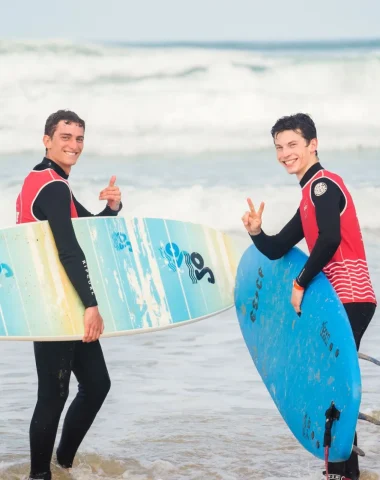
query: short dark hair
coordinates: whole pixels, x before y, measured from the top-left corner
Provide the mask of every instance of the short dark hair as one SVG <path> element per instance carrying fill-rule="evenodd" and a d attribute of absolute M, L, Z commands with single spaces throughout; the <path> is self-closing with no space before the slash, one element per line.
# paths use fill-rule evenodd
<path fill-rule="evenodd" d="M 67 110 L 58 110 L 58 111 L 50 115 L 46 121 L 45 126 L 44 134 L 52 138 L 56 130 L 58 123 L 63 120 L 68 124 L 75 123 L 82 127 L 85 131 L 85 122 L 75 113 L 71 111 Z"/>
<path fill-rule="evenodd" d="M 271 128 L 271 134 L 274 140 L 278 133 L 280 133 L 286 130 L 291 130 L 300 132 L 302 136 L 306 141 L 308 146 L 312 139 L 317 138 L 317 134 L 316 127 L 313 121 L 309 115 L 302 113 L 298 113 L 296 114 L 282 117 L 276 121 L 275 125 Z M 318 155 L 316 150 L 315 154 Z"/>

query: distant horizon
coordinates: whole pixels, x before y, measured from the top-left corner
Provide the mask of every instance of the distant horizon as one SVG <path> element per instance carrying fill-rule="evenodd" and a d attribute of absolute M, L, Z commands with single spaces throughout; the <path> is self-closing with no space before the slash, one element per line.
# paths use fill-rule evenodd
<path fill-rule="evenodd" d="M 280 44 L 289 45 L 315 45 L 319 44 L 338 45 L 341 43 L 358 45 L 359 44 L 380 44 L 380 36 L 376 37 L 371 37 L 355 38 L 349 37 L 343 38 L 332 38 L 310 39 L 278 40 L 260 40 L 238 39 L 226 39 L 204 40 L 200 39 L 192 40 L 145 40 L 140 41 L 118 40 L 87 40 L 91 41 L 99 42 L 111 44 L 132 45 L 195 45 L 200 44 L 204 45 L 211 44 L 224 44 L 229 45 L 233 44 L 242 45 L 282 45 Z"/>
<path fill-rule="evenodd" d="M 380 46 L 380 36 L 376 37 L 360 37 L 362 38 L 351 37 L 308 39 L 266 40 L 244 39 L 235 38 L 227 39 L 193 39 L 173 40 L 169 39 L 165 40 L 135 40 L 113 39 L 89 38 L 61 37 L 3 37 L 0 33 L 0 41 L 29 42 L 68 42 L 73 43 L 77 42 L 88 43 L 127 46 L 183 46 L 210 45 L 211 48 L 213 45 L 240 46 L 240 47 L 247 46 L 267 47 L 274 46 L 317 46 L 321 45 L 332 46 L 338 46 L 343 43 L 345 47 L 350 45 L 359 46 Z"/>

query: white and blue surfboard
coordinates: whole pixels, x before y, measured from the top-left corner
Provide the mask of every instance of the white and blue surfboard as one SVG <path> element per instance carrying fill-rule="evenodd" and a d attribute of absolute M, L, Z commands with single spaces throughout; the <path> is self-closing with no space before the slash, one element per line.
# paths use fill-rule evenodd
<path fill-rule="evenodd" d="M 107 337 L 151 332 L 182 325 L 218 314 L 234 305 L 233 295 L 237 265 L 242 252 L 231 238 L 220 231 L 197 224 L 157 218 L 125 218 L 120 216 L 74 219 L 73 224 L 77 239 L 85 254 L 91 282 L 104 320 L 105 328 L 102 337 Z M 21 225 L 0 230 L 0 340 L 31 340 L 48 341 L 81 339 L 84 331 L 83 320 L 84 308 L 59 259 L 55 243 L 48 223 L 44 221 Z"/>
<path fill-rule="evenodd" d="M 258 371 L 281 415 L 298 441 L 310 452 L 320 459 L 324 459 L 325 412 L 333 402 L 341 417 L 332 424 L 332 441 L 329 458 L 332 462 L 347 460 L 351 454 L 361 398 L 361 379 L 357 352 L 351 328 L 344 307 L 323 272 L 316 276 L 305 291 L 301 317 L 296 314 L 290 302 L 293 282 L 307 260 L 307 256 L 295 247 L 281 259 L 274 261 L 269 260 L 252 245 L 244 253 L 238 267 L 235 294 L 235 307 L 244 339 Z"/>

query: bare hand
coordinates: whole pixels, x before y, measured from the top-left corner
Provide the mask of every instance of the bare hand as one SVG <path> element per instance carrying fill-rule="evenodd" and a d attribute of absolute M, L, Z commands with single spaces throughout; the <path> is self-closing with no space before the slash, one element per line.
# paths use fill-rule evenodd
<path fill-rule="evenodd" d="M 301 306 L 304 294 L 304 290 L 301 290 L 297 289 L 293 286 L 291 299 L 291 303 L 296 313 L 300 316 L 301 314 Z"/>
<path fill-rule="evenodd" d="M 121 193 L 119 187 L 115 186 L 116 176 L 112 176 L 108 186 L 100 192 L 99 200 L 108 200 L 108 205 L 113 211 L 118 211 L 121 201 Z"/>
<path fill-rule="evenodd" d="M 104 330 L 104 325 L 103 320 L 100 314 L 97 306 L 93 307 L 86 308 L 84 315 L 84 333 L 83 342 L 86 343 L 92 342 L 98 340 L 100 336 Z"/>
<path fill-rule="evenodd" d="M 242 218 L 243 223 L 247 231 L 251 235 L 257 235 L 261 232 L 262 216 L 265 204 L 262 201 L 257 212 L 256 211 L 253 204 L 251 199 L 249 197 L 247 200 L 250 210 L 245 213 Z"/>

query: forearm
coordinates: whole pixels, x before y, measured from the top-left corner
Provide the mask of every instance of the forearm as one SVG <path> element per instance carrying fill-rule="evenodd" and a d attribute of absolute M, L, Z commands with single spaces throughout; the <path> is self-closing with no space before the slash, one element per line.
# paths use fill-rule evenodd
<path fill-rule="evenodd" d="M 285 255 L 292 247 L 302 240 L 303 236 L 303 232 L 301 220 L 298 209 L 296 213 L 293 217 L 277 235 L 268 235 L 263 232 L 263 230 L 257 235 L 250 235 L 253 242 L 260 252 L 272 260 L 278 259 Z"/>
<path fill-rule="evenodd" d="M 302 287 L 305 288 L 316 275 L 322 271 L 322 270 L 331 259 L 339 246 L 340 242 L 340 235 L 332 236 L 320 235 L 304 267 L 296 279 L 297 283 Z"/>
<path fill-rule="evenodd" d="M 91 282 L 86 259 L 84 254 L 77 240 L 72 225 L 70 218 L 67 223 L 55 216 L 48 219 L 49 224 L 57 247 L 59 258 L 66 273 L 69 279 L 79 296 L 85 308 L 97 305 L 97 300 Z"/>
<path fill-rule="evenodd" d="M 97 302 L 91 283 L 85 256 L 76 238 L 71 219 L 70 207 L 71 199 L 70 192 L 68 186 L 62 182 L 54 182 L 44 187 L 36 199 L 35 205 L 42 219 L 46 219 L 49 223 L 58 252 L 59 258 L 65 270 L 70 281 L 77 292 L 82 302 L 85 307 L 96 306 Z"/>
<path fill-rule="evenodd" d="M 101 212 L 97 214 L 93 214 L 84 207 L 81 203 L 77 201 L 75 197 L 73 195 L 73 200 L 79 217 L 92 217 L 113 216 L 117 216 L 118 214 L 121 210 L 123 206 L 121 202 L 120 203 L 119 208 L 117 211 L 112 209 L 107 205 Z"/>
<path fill-rule="evenodd" d="M 96 217 L 109 216 L 117 216 L 120 211 L 121 211 L 122 207 L 122 203 L 121 202 L 119 208 L 117 211 L 112 209 L 107 205 L 104 210 L 99 213 L 95 215 Z"/>
<path fill-rule="evenodd" d="M 280 258 L 293 246 L 287 242 L 281 242 L 276 235 L 268 235 L 262 230 L 260 234 L 256 235 L 250 235 L 251 238 L 257 249 L 264 255 L 271 260 L 275 260 Z"/>

